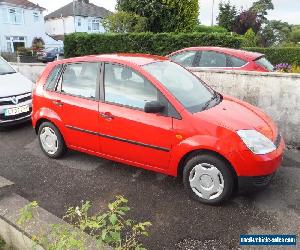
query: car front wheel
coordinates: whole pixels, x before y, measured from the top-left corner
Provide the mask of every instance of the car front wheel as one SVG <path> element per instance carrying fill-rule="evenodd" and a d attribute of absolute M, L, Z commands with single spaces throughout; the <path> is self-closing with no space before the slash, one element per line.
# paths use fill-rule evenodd
<path fill-rule="evenodd" d="M 48 157 L 53 158 L 60 158 L 64 154 L 66 150 L 66 146 L 63 138 L 59 130 L 52 123 L 48 122 L 45 122 L 40 125 L 38 132 L 39 142 L 41 147 L 43 151 Z"/>
<path fill-rule="evenodd" d="M 206 204 L 215 205 L 221 204 L 230 198 L 232 194 L 234 185 L 234 177 L 230 170 L 228 165 L 225 161 L 218 157 L 210 154 L 199 154 L 189 159 L 186 163 L 183 174 L 183 178 L 184 186 L 189 195 L 194 199 Z"/>

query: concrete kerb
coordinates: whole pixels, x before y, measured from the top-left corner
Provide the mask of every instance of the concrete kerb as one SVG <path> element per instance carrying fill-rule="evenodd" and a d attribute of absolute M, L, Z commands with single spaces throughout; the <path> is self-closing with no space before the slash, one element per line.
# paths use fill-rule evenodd
<path fill-rule="evenodd" d="M 0 235 L 5 241 L 8 245 L 13 247 L 13 249 L 19 250 L 30 249 L 43 250 L 44 248 L 36 244 L 31 238 L 38 236 L 42 233 L 47 236 L 51 229 L 51 225 L 63 224 L 68 225 L 68 224 L 39 206 L 34 212 L 34 219 L 26 225 L 26 228 L 21 228 L 17 223 L 20 216 L 20 210 L 30 203 L 29 201 L 18 195 L 12 192 L 7 191 L 7 187 L 10 187 L 14 185 L 13 183 L 0 176 Z M 89 235 L 85 235 L 87 239 L 85 240 L 90 244 L 85 248 L 92 250 L 97 248 L 97 244 L 95 240 Z M 106 250 L 111 250 L 112 248 L 105 246 L 101 249 Z M 80 230 L 75 228 L 74 228 L 74 230 Z"/>

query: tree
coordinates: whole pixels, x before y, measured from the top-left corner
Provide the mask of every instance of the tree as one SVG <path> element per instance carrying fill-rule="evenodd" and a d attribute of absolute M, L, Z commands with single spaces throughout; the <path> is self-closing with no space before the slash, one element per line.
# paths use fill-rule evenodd
<path fill-rule="evenodd" d="M 290 38 L 291 42 L 298 43 L 300 43 L 300 27 L 296 28 L 293 28 L 292 33 L 291 31 Z"/>
<path fill-rule="evenodd" d="M 245 34 L 244 37 L 243 47 L 253 47 L 257 46 L 257 38 L 255 33 L 251 27 Z"/>
<path fill-rule="evenodd" d="M 180 32 L 191 31 L 195 28 L 198 23 L 199 9 L 198 0 L 117 0 L 117 10 L 119 11 L 132 12 L 137 14 L 148 19 L 149 30 L 153 32 Z"/>
<path fill-rule="evenodd" d="M 292 30 L 290 25 L 286 22 L 284 22 L 277 20 L 270 20 L 272 21 L 267 21 L 265 25 L 263 27 L 258 34 L 259 40 L 261 46 L 266 47 L 275 45 L 279 45 L 289 40 L 290 34 Z"/>
<path fill-rule="evenodd" d="M 243 35 L 250 29 L 251 29 L 256 33 L 260 30 L 262 23 L 258 16 L 256 12 L 250 10 L 246 10 L 244 11 L 243 11 L 236 17 L 234 22 L 233 31 L 239 34 Z"/>
<path fill-rule="evenodd" d="M 233 31 L 233 27 L 237 14 L 236 8 L 233 4 L 232 6 L 229 1 L 226 3 L 220 2 L 219 7 L 219 14 L 217 18 L 218 24 L 220 26 L 225 28 L 229 31 Z"/>
<path fill-rule="evenodd" d="M 123 11 L 119 11 L 105 18 L 102 23 L 106 31 L 111 32 L 119 33 L 132 32 L 143 32 L 147 31 L 147 18 L 143 17 L 140 16 L 134 13 L 125 12 Z"/>
<path fill-rule="evenodd" d="M 250 7 L 250 11 L 256 12 L 259 18 L 262 22 L 264 22 L 268 19 L 266 17 L 268 13 L 268 10 L 273 10 L 274 8 L 274 4 L 273 6 L 272 0 L 259 0 L 255 2 L 254 2 L 251 8 Z"/>

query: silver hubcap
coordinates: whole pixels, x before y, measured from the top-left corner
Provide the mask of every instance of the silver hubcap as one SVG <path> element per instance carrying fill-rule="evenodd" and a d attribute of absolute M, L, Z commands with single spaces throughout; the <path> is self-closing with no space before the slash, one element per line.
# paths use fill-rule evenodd
<path fill-rule="evenodd" d="M 222 175 L 220 171 L 214 166 L 210 164 L 206 163 L 202 163 L 195 166 L 190 173 L 189 179 L 190 185 L 194 193 L 201 198 L 208 200 L 211 200 L 219 197 L 222 193 L 224 189 L 224 180 Z"/>
<path fill-rule="evenodd" d="M 40 135 L 40 140 L 43 148 L 48 154 L 53 155 L 57 152 L 58 148 L 58 140 L 56 135 L 54 131 L 49 127 L 44 127 L 41 132 Z"/>

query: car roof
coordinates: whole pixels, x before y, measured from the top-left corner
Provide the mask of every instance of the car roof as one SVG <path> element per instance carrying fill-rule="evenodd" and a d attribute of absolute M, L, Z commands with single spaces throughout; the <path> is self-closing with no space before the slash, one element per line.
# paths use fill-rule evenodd
<path fill-rule="evenodd" d="M 129 53 L 118 53 L 114 54 L 108 54 L 94 55 L 65 59 L 61 61 L 65 63 L 71 62 L 88 61 L 110 61 L 122 63 L 127 64 L 134 64 L 140 66 L 141 66 L 155 62 L 168 61 L 169 61 L 169 59 L 165 57 L 154 55 L 147 54 Z"/>
<path fill-rule="evenodd" d="M 168 56 L 170 56 L 175 54 L 179 52 L 191 50 L 195 50 L 200 51 L 198 50 L 214 51 L 224 53 L 229 55 L 234 56 L 250 61 L 256 60 L 258 58 L 264 56 L 264 54 L 242 50 L 229 48 L 219 47 L 214 47 L 208 46 L 210 47 L 191 47 L 180 50 L 173 53 Z"/>

